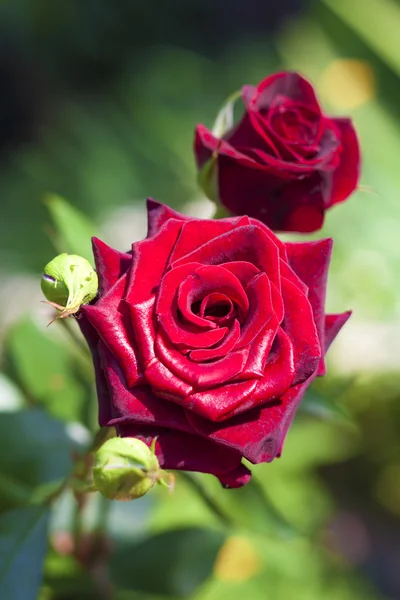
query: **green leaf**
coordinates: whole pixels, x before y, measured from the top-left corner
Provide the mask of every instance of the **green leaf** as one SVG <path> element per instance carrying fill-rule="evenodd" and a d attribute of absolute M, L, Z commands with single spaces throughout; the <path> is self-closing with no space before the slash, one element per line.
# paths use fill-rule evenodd
<path fill-rule="evenodd" d="M 197 179 L 199 185 L 207 197 L 214 202 L 218 203 L 218 174 L 217 157 L 217 153 L 213 153 L 211 157 L 203 166 L 198 173 Z M 227 217 L 227 214 L 222 215 Z M 217 218 L 216 214 L 214 218 Z"/>
<path fill-rule="evenodd" d="M 210 576 L 217 554 L 225 539 L 225 535 L 221 532 L 209 529 L 195 528 L 168 531 L 148 538 L 138 543 L 121 546 L 112 557 L 110 566 L 112 580 L 119 588 L 132 589 L 143 592 L 171 596 L 185 596 L 191 594 Z"/>
<path fill-rule="evenodd" d="M 44 588 L 48 593 L 47 597 L 43 591 L 43 598 L 60 599 L 95 600 L 99 600 L 99 593 L 91 576 L 89 570 L 79 563 L 73 556 L 64 554 L 58 554 L 51 548 L 46 557 L 44 572 Z"/>
<path fill-rule="evenodd" d="M 47 527 L 48 509 L 41 507 L 27 507 L 5 512 L 0 518 L 0 597 L 6 600 L 36 600 L 42 577 L 42 568 L 47 546 Z"/>
<path fill-rule="evenodd" d="M 80 383 L 74 370 L 75 366 L 67 345 L 55 341 L 50 334 L 39 329 L 29 317 L 17 323 L 11 330 L 6 341 L 5 350 L 6 356 L 11 364 L 16 377 L 27 396 L 35 403 L 41 403 L 54 416 L 68 421 L 81 421 L 85 412 L 89 393 Z"/>
<path fill-rule="evenodd" d="M 297 534 L 296 530 L 277 509 L 257 479 L 257 467 L 253 467 L 253 476 L 249 483 L 241 488 L 226 492 L 222 497 L 222 504 L 237 526 L 246 530 L 279 538 L 289 538 Z"/>
<path fill-rule="evenodd" d="M 91 237 L 96 234 L 96 227 L 87 217 L 61 197 L 54 195 L 50 195 L 44 200 L 47 206 L 54 225 L 56 229 L 56 236 L 54 241 L 56 248 L 59 252 L 66 252 L 79 255 L 87 259 L 93 265 L 93 256 L 91 242 Z"/>
<path fill-rule="evenodd" d="M 0 421 L 0 511 L 24 505 L 30 502 L 34 494 L 34 490 L 39 486 L 52 483 L 65 477 L 69 472 L 72 466 L 71 455 L 72 445 L 62 424 L 54 420 L 43 412 L 35 409 L 12 413 L 2 413 Z"/>
<path fill-rule="evenodd" d="M 221 109 L 218 114 L 214 123 L 212 130 L 213 135 L 218 138 L 221 138 L 227 131 L 233 127 L 234 123 L 234 105 L 236 101 L 241 95 L 241 90 L 238 90 L 230 95 Z"/>
<path fill-rule="evenodd" d="M 336 402 L 330 397 L 324 396 L 312 388 L 311 390 L 308 390 L 300 405 L 299 412 L 302 413 L 306 413 L 327 420 L 339 420 L 351 423 L 351 418 L 348 412 L 345 408 Z"/>

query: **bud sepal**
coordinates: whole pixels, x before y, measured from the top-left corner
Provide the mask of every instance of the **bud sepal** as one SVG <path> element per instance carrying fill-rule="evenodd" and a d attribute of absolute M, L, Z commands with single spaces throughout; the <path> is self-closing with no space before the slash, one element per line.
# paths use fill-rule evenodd
<path fill-rule="evenodd" d="M 81 306 L 88 303 L 96 297 L 98 290 L 98 279 L 97 274 L 88 261 L 82 257 L 72 254 L 62 253 L 49 262 L 44 268 L 41 283 L 41 289 L 49 304 L 56 308 L 59 313 L 56 318 L 63 318 L 68 317 L 78 312 Z"/>
<path fill-rule="evenodd" d="M 130 500 L 138 498 L 144 495 L 153 488 L 156 483 L 166 486 L 172 489 L 174 480 L 173 476 L 161 470 L 158 460 L 155 454 L 156 437 L 150 448 L 139 439 L 129 437 L 123 438 L 114 437 L 108 440 L 96 451 L 94 459 L 93 476 L 94 488 L 107 498 L 119 500 Z"/>

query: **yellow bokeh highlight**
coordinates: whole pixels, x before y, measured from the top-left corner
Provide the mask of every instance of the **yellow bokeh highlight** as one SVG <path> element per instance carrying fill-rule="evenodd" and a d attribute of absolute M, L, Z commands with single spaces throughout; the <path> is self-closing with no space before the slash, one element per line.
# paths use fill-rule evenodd
<path fill-rule="evenodd" d="M 334 107 L 340 110 L 348 110 L 356 108 L 373 100 L 376 95 L 376 84 L 374 74 L 372 69 L 368 62 L 354 59 L 338 59 L 329 64 L 322 74 L 319 87 L 322 94 L 326 96 Z"/>
<path fill-rule="evenodd" d="M 239 536 L 233 536 L 228 538 L 218 553 L 214 566 L 214 574 L 220 580 L 226 582 L 242 582 L 249 579 L 261 570 L 261 561 L 257 552 L 250 540 Z"/>

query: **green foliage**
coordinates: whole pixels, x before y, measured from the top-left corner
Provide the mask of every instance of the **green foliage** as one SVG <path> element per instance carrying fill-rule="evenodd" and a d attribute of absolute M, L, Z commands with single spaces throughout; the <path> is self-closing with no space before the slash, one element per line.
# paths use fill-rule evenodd
<path fill-rule="evenodd" d="M 374 556 L 373 529 L 396 530 L 400 513 L 400 445 L 399 378 L 392 373 L 372 373 L 336 378 L 334 365 L 325 381 L 315 383 L 303 401 L 280 458 L 271 464 L 252 466 L 253 482 L 241 490 L 223 491 L 213 476 L 178 476 L 173 495 L 160 488 L 138 501 L 115 505 L 78 492 L 59 493 L 72 470 L 83 485 L 90 468 L 76 451 L 68 433 L 72 424 L 93 430 L 93 369 L 84 350 L 61 333 L 61 323 L 48 328 L 28 316 L 15 324 L 4 337 L 4 364 L 7 375 L 0 378 L 1 392 L 13 399 L 1 404 L 0 417 L 0 598 L 6 600 L 98 600 L 111 591 L 113 600 L 156 600 L 166 596 L 202 600 L 265 600 L 373 600 L 384 597 L 362 580 L 357 564 L 368 564 L 368 578 L 383 564 L 387 571 L 397 548 L 394 544 L 391 555 Z M 35 144 L 17 149 L 4 164 L 0 175 L 5 219 L 1 218 L 0 253 L 6 275 L 29 271 L 38 275 L 53 253 L 44 232 L 48 233 L 57 251 L 77 253 L 93 262 L 90 239 L 98 230 L 86 213 L 105 225 L 113 207 L 140 202 L 149 194 L 177 208 L 199 195 L 191 149 L 194 125 L 200 121 L 210 127 L 221 100 L 244 83 L 256 83 L 269 72 L 285 67 L 300 70 L 320 85 L 322 102 L 328 111 L 353 115 L 363 144 L 363 188 L 348 202 L 328 213 L 323 233 L 335 238 L 328 302 L 333 311 L 354 308 L 353 322 L 398 320 L 400 245 L 392 242 L 398 238 L 400 172 L 397 165 L 400 152 L 398 57 L 393 51 L 398 28 L 396 2 L 372 0 L 353 2 L 326 0 L 275 33 L 274 41 L 239 41 L 212 61 L 192 51 L 164 46 L 136 54 L 134 70 L 115 80 L 103 94 L 74 95 L 63 89 L 50 126 Z M 48 2 L 26 2 L 5 3 L 23 29 L 24 39 L 45 32 L 51 37 L 64 24 L 68 39 L 83 38 L 87 53 L 96 56 L 95 39 L 103 39 L 92 22 L 73 37 L 68 33 L 79 12 L 79 3 L 65 3 L 61 13 Z M 328 67 L 351 56 L 366 61 L 376 70 L 381 92 L 356 109 L 338 109 L 323 89 Z M 335 532 L 332 520 L 349 512 L 366 536 L 362 546 L 367 558 L 354 558 L 333 544 Z M 220 134 L 233 120 L 233 105 L 229 101 L 219 116 Z M 223 552 L 226 543 L 235 538 L 246 540 L 230 557 Z M 73 338 L 80 335 L 75 322 L 67 321 Z M 75 205 L 54 194 L 42 200 L 48 190 L 56 190 Z M 375 340 L 377 361 L 385 349 Z M 45 579 L 39 592 L 43 562 Z M 46 551 L 49 528 L 52 546 Z"/>
<path fill-rule="evenodd" d="M 216 530 L 195 528 L 172 530 L 153 536 L 135 544 L 127 544 L 120 547 L 112 557 L 110 565 L 112 578 L 120 588 L 137 590 L 153 594 L 172 596 L 187 596 L 197 589 L 210 575 L 218 552 L 225 538 L 224 534 Z"/>
<path fill-rule="evenodd" d="M 51 415 L 69 421 L 80 421 L 85 419 L 86 404 L 88 399 L 88 392 L 79 374 L 77 363 L 67 344 L 37 326 L 31 318 L 27 317 L 15 325 L 9 332 L 5 346 L 6 356 L 18 382 L 25 393 L 28 402 L 40 404 L 48 410 Z"/>
<path fill-rule="evenodd" d="M 62 198 L 55 195 L 51 195 L 46 198 L 46 203 L 56 231 L 53 241 L 56 248 L 60 252 L 66 252 L 80 256 L 93 263 L 93 255 L 91 245 L 91 237 L 95 235 L 96 231 L 95 227 L 87 217 Z"/>
<path fill-rule="evenodd" d="M 29 409 L 21 411 L 2 414 L 0 420 L 0 511 L 25 505 L 34 500 L 34 493 L 40 486 L 52 484 L 58 485 L 63 478 L 67 476 L 72 466 L 71 457 L 72 444 L 62 424 L 48 416 L 45 412 L 35 409 Z"/>
<path fill-rule="evenodd" d="M 0 597 L 9 600 L 37 600 L 38 592 L 41 584 L 43 564 L 47 547 L 47 527 L 49 512 L 48 508 L 38 507 L 26 507 L 8 511 L 0 515 Z"/>

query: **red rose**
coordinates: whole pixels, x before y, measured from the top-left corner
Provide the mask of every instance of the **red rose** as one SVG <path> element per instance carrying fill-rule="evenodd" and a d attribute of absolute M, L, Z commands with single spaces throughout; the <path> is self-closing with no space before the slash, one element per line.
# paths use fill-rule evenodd
<path fill-rule="evenodd" d="M 149 443 L 157 435 L 157 455 L 162 467 L 213 473 L 226 486 L 237 487 L 247 482 L 252 474 L 242 463 L 243 457 L 254 463 L 270 461 L 280 454 L 284 438 L 304 391 L 316 375 L 325 372 L 323 355 L 350 313 L 325 316 L 324 307 L 326 280 L 332 241 L 283 244 L 264 224 L 247 217 L 225 219 L 216 221 L 189 218 L 153 201 L 148 201 L 149 230 L 147 239 L 133 244 L 131 253 L 123 254 L 94 238 L 93 245 L 100 286 L 99 298 L 95 304 L 81 307 L 80 325 L 93 353 L 99 400 L 101 425 L 116 426 L 120 436 L 135 436 Z"/>
<path fill-rule="evenodd" d="M 297 73 L 283 72 L 268 77 L 256 87 L 244 86 L 242 94 L 246 112 L 240 122 L 219 139 L 202 125 L 197 125 L 195 140 L 195 155 L 199 169 L 204 168 L 205 189 L 217 198 L 231 212 L 238 215 L 247 214 L 262 221 L 274 230 L 308 232 L 317 230 L 322 226 L 326 209 L 337 203 L 344 201 L 356 188 L 359 177 L 360 158 L 357 136 L 349 118 L 330 118 L 323 114 L 311 85 Z"/>

